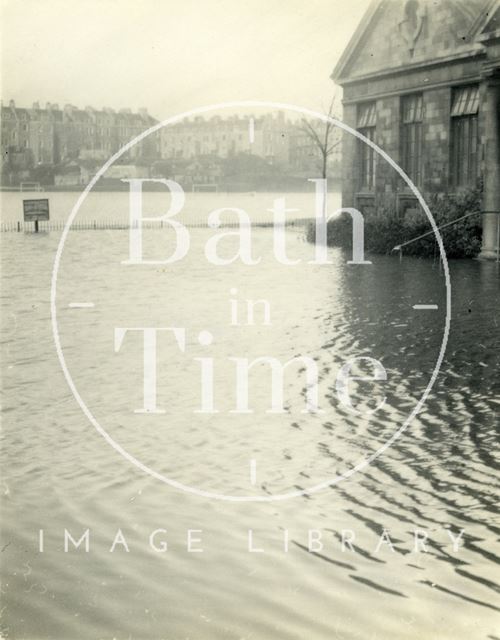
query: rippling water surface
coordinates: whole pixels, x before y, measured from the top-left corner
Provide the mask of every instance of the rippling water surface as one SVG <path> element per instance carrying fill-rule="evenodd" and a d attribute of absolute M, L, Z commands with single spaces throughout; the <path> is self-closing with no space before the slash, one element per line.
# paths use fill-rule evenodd
<path fill-rule="evenodd" d="M 439 265 L 430 261 L 372 256 L 372 266 L 347 265 L 348 255 L 332 248 L 329 265 L 312 265 L 312 248 L 298 232 L 287 232 L 287 253 L 296 266 L 282 266 L 273 257 L 272 231 L 254 229 L 252 249 L 257 266 L 214 267 L 205 259 L 204 250 L 212 231 L 192 228 L 190 253 L 176 265 L 125 266 L 129 239 L 126 231 L 80 231 L 69 233 L 58 280 L 57 313 L 60 338 L 68 370 L 83 401 L 112 440 L 154 472 L 194 489 L 231 496 L 271 497 L 304 490 L 302 497 L 268 502 L 232 502 L 209 499 L 162 483 L 120 456 L 87 420 L 67 386 L 53 343 L 50 313 L 50 277 L 59 234 L 2 234 L 2 338 L 3 442 L 1 559 L 3 568 L 1 626 L 4 638 L 104 639 L 377 638 L 386 640 L 500 638 L 498 570 L 498 440 L 500 324 L 499 272 L 496 263 L 451 262 L 452 316 L 450 336 L 442 367 L 425 405 L 400 438 L 366 468 L 338 483 L 339 477 L 370 456 L 398 431 L 424 392 L 436 363 L 445 325 L 445 281 Z M 277 357 L 281 360 L 310 355 L 318 369 L 321 414 L 302 413 L 308 388 L 300 365 L 285 374 L 283 414 L 270 414 L 270 377 L 266 366 L 256 367 L 249 380 L 253 414 L 235 414 L 235 357 Z M 185 327 L 186 351 L 179 350 L 168 331 L 158 338 L 158 407 L 166 412 L 157 416 L 133 413 L 142 406 L 142 345 L 139 334 L 128 333 L 117 353 L 114 349 L 114 327 Z M 368 417 L 352 413 L 340 402 L 335 387 L 336 374 L 346 362 L 361 355 L 379 359 L 387 372 L 386 382 L 351 381 L 352 404 L 361 412 L 383 406 Z M 271 324 L 230 325 L 232 299 L 243 324 L 245 300 L 267 299 L 271 309 Z M 213 357 L 216 414 L 200 414 L 200 358 Z M 164 256 L 172 234 L 145 232 L 145 252 Z M 90 552 L 63 549 L 65 528 L 77 539 L 89 528 Z M 235 253 L 235 239 L 226 238 L 219 251 L 228 257 Z M 206 329 L 213 334 L 213 345 L 201 346 L 196 336 Z M 148 540 L 156 529 L 155 543 L 168 542 L 166 552 L 153 551 Z M 415 311 L 413 304 L 438 304 L 437 311 Z M 314 493 L 308 490 L 327 479 L 337 484 Z M 119 528 L 130 549 L 119 543 L 109 552 Z M 415 552 L 415 529 L 428 539 Z M 93 308 L 73 309 L 69 303 L 92 301 Z M 189 530 L 195 547 L 203 553 L 187 552 Z M 39 553 L 39 530 L 44 529 L 44 552 Z M 458 552 L 451 544 L 463 529 Z M 249 552 L 248 531 L 253 533 L 253 552 Z M 251 460 L 255 460 L 255 484 L 251 476 Z"/>

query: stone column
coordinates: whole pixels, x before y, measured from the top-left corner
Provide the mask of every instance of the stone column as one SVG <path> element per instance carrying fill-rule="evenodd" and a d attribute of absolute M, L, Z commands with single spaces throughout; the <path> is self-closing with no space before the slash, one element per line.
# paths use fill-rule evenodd
<path fill-rule="evenodd" d="M 484 167 L 485 165 L 484 183 L 483 210 L 489 212 L 482 215 L 482 248 L 479 255 L 479 259 L 497 259 L 497 226 L 500 222 L 500 211 L 500 85 L 499 80 L 492 78 L 485 79 L 486 99 L 483 110 L 485 145 Z"/>

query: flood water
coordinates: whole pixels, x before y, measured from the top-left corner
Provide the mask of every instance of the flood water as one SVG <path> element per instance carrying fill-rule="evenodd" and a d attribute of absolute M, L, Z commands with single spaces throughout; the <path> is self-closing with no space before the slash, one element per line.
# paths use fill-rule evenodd
<path fill-rule="evenodd" d="M 60 233 L 2 233 L 2 419 L 1 634 L 6 639 L 117 640 L 328 639 L 500 639 L 498 479 L 498 444 L 500 397 L 500 279 L 498 263 L 450 261 L 452 300 L 450 334 L 442 365 L 425 404 L 403 433 L 367 467 L 340 481 L 341 477 L 382 447 L 403 425 L 425 391 L 437 361 L 446 323 L 445 278 L 437 261 L 369 255 L 372 265 L 349 265 L 350 256 L 338 249 L 329 250 L 329 264 L 312 264 L 313 248 L 298 230 L 285 232 L 287 257 L 297 264 L 283 265 L 274 258 L 272 229 L 252 230 L 252 258 L 260 263 L 213 266 L 204 254 L 214 230 L 190 229 L 190 250 L 182 260 L 172 265 L 125 265 L 129 244 L 128 231 L 70 231 L 61 259 L 56 300 L 58 333 L 68 372 L 81 399 L 107 436 L 98 432 L 81 409 L 64 376 L 52 335 L 50 300 L 51 275 Z M 238 388 L 234 358 L 262 358 L 311 357 L 318 370 L 319 413 L 304 413 L 307 387 L 303 363 L 290 366 L 285 372 L 283 413 L 271 413 L 269 365 L 257 365 L 248 378 L 251 413 L 235 413 Z M 143 405 L 143 348 L 141 327 L 163 327 L 157 338 L 157 414 L 136 413 Z M 383 364 L 387 380 L 350 380 L 351 411 L 339 398 L 335 381 L 342 366 L 358 357 L 371 357 Z M 158 261 L 174 246 L 173 232 L 145 231 L 143 251 Z M 201 358 L 213 358 L 214 413 L 201 413 Z M 270 322 L 264 325 L 263 304 L 255 306 L 254 324 L 247 324 L 246 299 L 269 302 Z M 64 549 L 65 529 L 77 540 L 89 529 L 89 549 Z M 220 255 L 230 259 L 238 248 L 235 235 L 220 242 Z M 174 341 L 172 327 L 185 329 L 185 351 Z M 237 498 L 273 498 L 290 493 L 303 494 L 286 500 L 241 501 Z M 112 446 L 110 440 L 152 472 L 139 468 Z M 198 335 L 210 330 L 213 344 L 199 344 Z M 130 328 L 116 349 L 115 329 Z M 435 310 L 414 310 L 414 304 L 435 304 Z M 358 373 L 374 378 L 366 360 Z M 260 211 L 273 200 L 260 194 Z M 185 485 L 186 492 L 154 476 Z M 200 492 L 234 499 L 212 499 Z M 415 548 L 415 535 L 426 540 Z"/>

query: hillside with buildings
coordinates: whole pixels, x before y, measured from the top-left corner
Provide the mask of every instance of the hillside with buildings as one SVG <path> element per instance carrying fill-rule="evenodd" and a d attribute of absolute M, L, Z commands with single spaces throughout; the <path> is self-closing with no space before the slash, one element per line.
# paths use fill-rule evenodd
<path fill-rule="evenodd" d="M 136 177 L 170 177 L 178 181 L 185 189 L 242 190 L 291 189 L 302 188 L 307 178 L 321 177 L 321 152 L 316 142 L 300 120 L 292 121 L 286 118 L 283 111 L 258 117 L 234 115 L 190 118 L 152 133 L 126 151 L 108 170 L 97 186 L 103 189 L 115 189 L 123 187 L 122 179 Z M 1 184 L 4 189 L 17 189 L 24 183 L 34 183 L 48 189 L 76 189 L 86 185 L 107 159 L 140 134 L 159 122 L 144 109 L 132 114 L 130 109 L 115 110 L 107 108 L 97 110 L 88 106 L 84 110 L 68 104 L 63 107 L 48 103 L 43 108 L 36 102 L 29 108 L 18 107 L 12 100 L 1 108 Z M 334 180 L 340 174 L 340 144 L 328 159 L 328 176 Z M 324 124 L 318 120 L 312 124 L 320 137 Z"/>

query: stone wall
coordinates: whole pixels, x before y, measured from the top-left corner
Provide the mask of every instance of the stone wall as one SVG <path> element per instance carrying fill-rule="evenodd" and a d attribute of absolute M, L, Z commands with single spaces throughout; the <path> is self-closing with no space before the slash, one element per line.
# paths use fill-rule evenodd
<path fill-rule="evenodd" d="M 406 74 L 399 84 L 397 77 L 391 77 L 386 84 L 389 90 L 385 96 L 377 95 L 384 83 L 378 79 L 377 93 L 370 95 L 364 82 L 360 85 L 350 85 L 345 88 L 344 113 L 343 120 L 356 130 L 358 105 L 371 99 L 376 103 L 377 118 L 375 142 L 397 163 L 401 164 L 401 98 L 410 93 L 422 93 L 423 99 L 422 146 L 422 181 L 419 187 L 424 197 L 453 191 L 450 172 L 451 146 L 451 104 L 453 87 L 475 82 L 480 84 L 479 130 L 478 153 L 478 179 L 484 170 L 483 150 L 486 139 L 486 133 L 481 113 L 485 96 L 477 64 L 475 74 L 468 73 L 464 82 L 432 82 L 443 78 L 443 69 L 427 72 L 428 83 L 418 85 L 419 74 Z M 373 195 L 376 209 L 386 209 L 397 208 L 400 197 L 412 193 L 407 184 L 383 158 L 377 157 L 376 183 Z M 360 191 L 359 142 L 350 134 L 343 134 L 343 206 L 356 206 Z M 459 62 L 446 67 L 448 78 L 459 77 L 465 66 L 471 71 L 470 61 L 463 65 Z M 397 88 L 400 83 L 403 89 L 398 93 Z M 366 193 L 362 200 L 366 203 Z"/>

